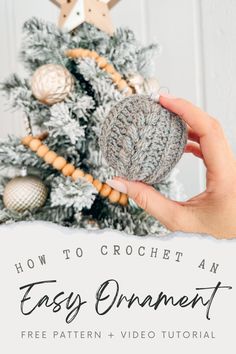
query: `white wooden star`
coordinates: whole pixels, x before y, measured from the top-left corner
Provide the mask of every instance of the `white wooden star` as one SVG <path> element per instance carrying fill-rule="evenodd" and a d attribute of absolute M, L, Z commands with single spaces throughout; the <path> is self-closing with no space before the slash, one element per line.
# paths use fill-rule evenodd
<path fill-rule="evenodd" d="M 66 30 L 71 31 L 73 30 L 85 22 L 89 23 L 95 26 L 101 30 L 111 35 L 113 34 L 114 30 L 109 10 L 120 0 L 50 0 L 54 3 L 61 8 L 59 23 L 59 27 Z"/>

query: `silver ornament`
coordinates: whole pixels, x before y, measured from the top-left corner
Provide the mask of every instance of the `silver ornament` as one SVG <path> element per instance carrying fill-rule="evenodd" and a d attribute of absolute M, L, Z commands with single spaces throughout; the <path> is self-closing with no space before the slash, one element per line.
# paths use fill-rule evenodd
<path fill-rule="evenodd" d="M 54 64 L 47 64 L 38 68 L 33 75 L 31 83 L 31 88 L 34 96 L 42 103 L 50 105 L 63 101 L 72 91 L 74 87 L 74 79 L 70 72 L 64 67 L 60 65 Z"/>
<path fill-rule="evenodd" d="M 47 189 L 43 182 L 37 177 L 33 176 L 23 176 L 19 177 L 14 177 L 6 186 L 4 191 L 3 198 L 4 206 L 8 209 L 12 211 L 23 212 L 27 210 L 33 211 L 32 210 L 40 208 L 45 204 L 47 196 Z"/>

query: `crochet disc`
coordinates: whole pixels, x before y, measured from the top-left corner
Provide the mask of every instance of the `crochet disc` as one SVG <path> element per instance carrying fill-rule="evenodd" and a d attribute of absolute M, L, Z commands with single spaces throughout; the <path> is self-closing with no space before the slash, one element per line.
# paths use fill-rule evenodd
<path fill-rule="evenodd" d="M 123 177 L 130 180 L 142 181 L 149 184 L 159 183 L 166 178 L 182 156 L 187 140 L 187 128 L 185 123 L 180 117 L 164 108 L 148 96 L 138 95 L 132 95 L 119 102 L 113 107 L 102 125 L 100 139 L 100 147 L 103 155 L 109 166 L 113 168 L 119 176 Z"/>

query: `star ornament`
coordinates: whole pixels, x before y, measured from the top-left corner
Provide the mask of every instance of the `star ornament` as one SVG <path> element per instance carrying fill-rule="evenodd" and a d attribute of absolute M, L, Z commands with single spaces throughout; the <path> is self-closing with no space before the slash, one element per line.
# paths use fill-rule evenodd
<path fill-rule="evenodd" d="M 114 28 L 112 24 L 112 20 L 110 14 L 110 9 L 120 0 L 50 0 L 55 4 L 61 8 L 59 23 L 60 28 L 68 30 L 69 32 L 73 30 L 85 22 L 89 23 L 95 26 L 101 30 L 111 35 L 113 34 Z"/>

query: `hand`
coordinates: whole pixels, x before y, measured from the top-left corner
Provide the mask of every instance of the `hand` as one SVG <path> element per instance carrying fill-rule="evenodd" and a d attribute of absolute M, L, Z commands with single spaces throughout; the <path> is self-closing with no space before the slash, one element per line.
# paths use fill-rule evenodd
<path fill-rule="evenodd" d="M 152 187 L 141 182 L 127 181 L 119 177 L 117 177 L 107 183 L 116 189 L 128 194 L 140 207 L 156 218 L 171 231 L 178 231 L 209 234 L 219 238 L 231 238 L 236 237 L 236 161 L 219 122 L 189 102 L 185 100 L 168 96 L 160 96 L 160 102 L 162 106 L 179 115 L 188 124 L 188 143 L 184 152 L 195 154 L 198 158 L 202 158 L 207 169 L 206 178 L 206 191 L 185 202 L 178 202 L 167 199 Z"/>

